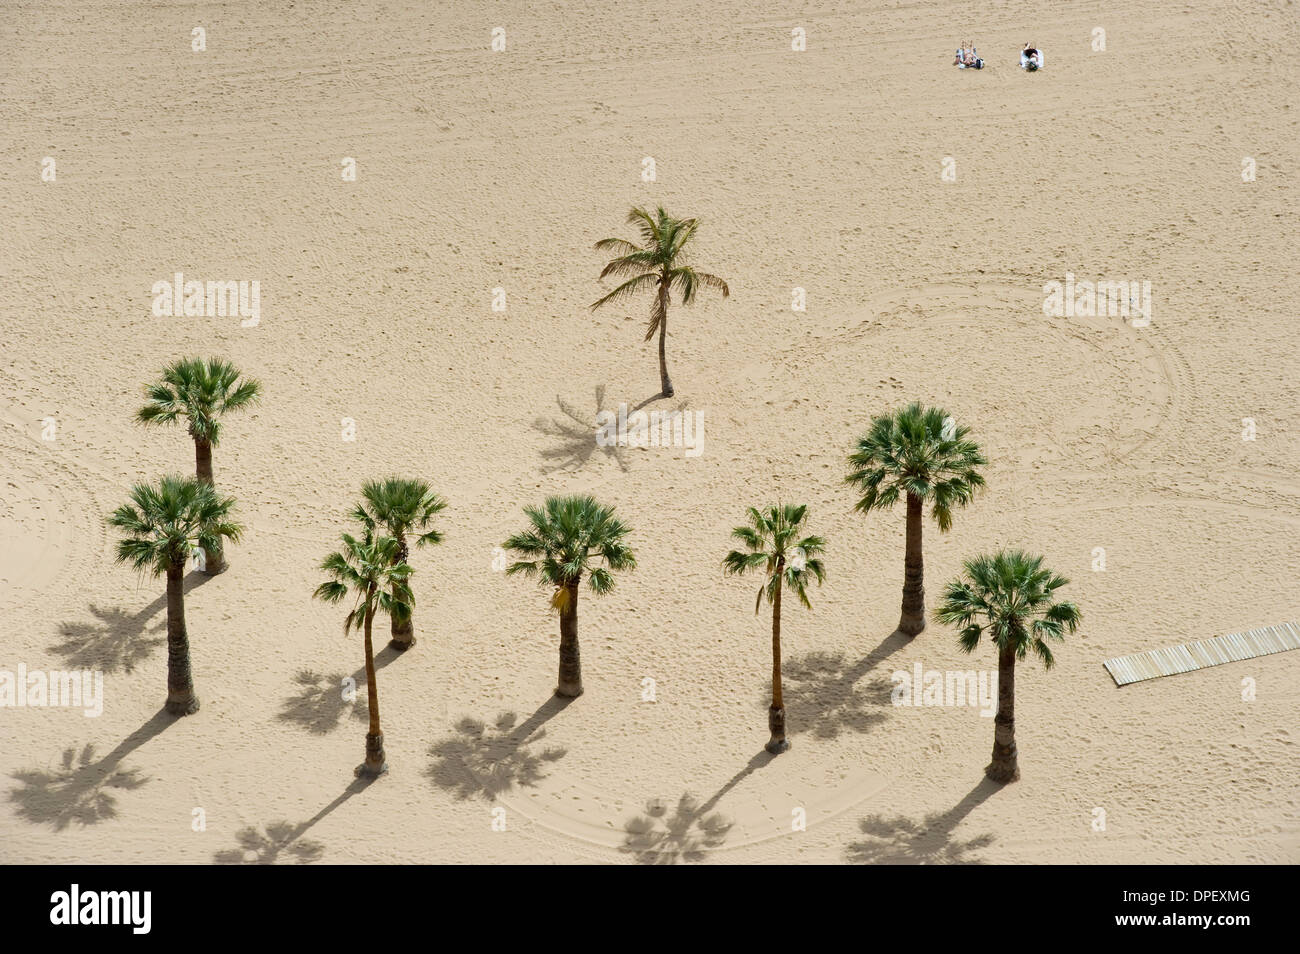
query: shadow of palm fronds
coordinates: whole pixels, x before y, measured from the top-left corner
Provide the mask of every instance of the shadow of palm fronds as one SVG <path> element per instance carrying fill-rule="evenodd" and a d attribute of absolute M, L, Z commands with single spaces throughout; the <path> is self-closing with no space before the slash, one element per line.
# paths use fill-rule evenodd
<path fill-rule="evenodd" d="M 693 863 L 703 861 L 708 851 L 718 848 L 724 843 L 733 824 L 721 814 L 708 811 L 707 803 L 701 804 L 691 793 L 684 793 L 671 811 L 662 800 L 651 800 L 646 803 L 645 812 L 628 820 L 624 825 L 625 839 L 619 850 L 634 857 L 639 864 L 666 865 L 684 862 Z"/>
<path fill-rule="evenodd" d="M 462 800 L 478 796 L 490 800 L 517 787 L 532 787 L 546 777 L 546 765 L 562 758 L 567 750 L 557 747 L 535 748 L 545 735 L 542 724 L 563 709 L 571 700 L 554 696 L 523 723 L 516 725 L 517 715 L 512 712 L 502 712 L 491 727 L 476 719 L 464 718 L 456 726 L 454 735 L 432 746 L 428 753 L 435 758 L 425 774 L 439 787 L 449 791 Z"/>
<path fill-rule="evenodd" d="M 326 734 L 338 728 L 346 715 L 361 721 L 368 720 L 368 702 L 365 694 L 367 683 L 364 665 L 349 677 L 339 673 L 324 675 L 313 670 L 299 670 L 294 677 L 294 682 L 299 688 L 296 694 L 283 700 L 277 718 L 316 734 Z M 386 646 L 374 655 L 375 671 L 380 671 L 400 656 L 400 652 L 391 646 Z"/>
<path fill-rule="evenodd" d="M 365 722 L 368 718 L 367 702 L 364 694 L 364 675 L 359 689 L 353 689 L 356 693 L 350 702 L 345 697 L 345 674 L 337 673 L 326 676 L 310 670 L 300 670 L 293 679 L 299 690 L 297 694 L 282 701 L 277 718 L 305 729 L 313 734 L 326 734 L 337 729 L 346 716 Z"/>
<path fill-rule="evenodd" d="M 123 769 L 120 764 L 124 757 L 155 736 L 175 719 L 161 710 L 101 759 L 96 760 L 94 743 L 88 743 L 79 752 L 74 746 L 64 750 L 59 768 L 49 771 L 35 769 L 15 772 L 11 776 L 20 784 L 10 791 L 9 800 L 17 805 L 15 812 L 19 817 L 36 824 L 49 824 L 58 832 L 75 822 L 84 826 L 117 817 L 117 793 L 137 789 L 150 781 L 135 769 Z"/>
<path fill-rule="evenodd" d="M 597 432 L 596 417 L 601 411 L 608 410 L 604 405 L 606 386 L 598 385 L 595 392 L 595 410 L 585 413 L 573 408 L 557 395 L 556 402 L 563 417 L 539 418 L 534 421 L 534 428 L 544 435 L 560 439 L 557 446 L 543 451 L 541 456 L 551 465 L 542 467 L 544 473 L 581 469 L 598 450 L 606 457 L 616 459 L 621 471 L 628 472 L 627 448 L 614 444 L 600 447 L 596 439 Z"/>
<path fill-rule="evenodd" d="M 810 733 L 818 739 L 835 739 L 844 731 L 865 732 L 886 719 L 891 705 L 892 682 L 880 676 L 866 682 L 861 681 L 876 663 L 871 655 L 851 665 L 842 653 L 814 652 L 782 662 L 783 693 L 787 716 L 787 734 Z M 770 704 L 770 686 L 762 703 L 765 710 Z"/>
<path fill-rule="evenodd" d="M 216 852 L 213 859 L 219 864 L 275 864 L 282 854 L 288 854 L 295 864 L 307 864 L 318 860 L 324 854 L 324 845 L 318 842 L 299 838 L 301 827 L 286 821 L 267 824 L 264 833 L 251 826 L 241 829 L 236 836 L 239 847 Z"/>
<path fill-rule="evenodd" d="M 132 614 L 116 608 L 105 609 L 91 603 L 89 610 L 95 622 L 64 622 L 58 627 L 62 642 L 51 646 L 51 651 L 63 657 L 69 668 L 97 670 L 109 673 L 121 671 L 129 674 L 165 642 L 165 635 L 151 637 L 150 633 L 165 632 L 165 619 L 152 627 L 148 627 L 149 609 L 139 614 Z"/>
<path fill-rule="evenodd" d="M 860 829 L 868 839 L 850 844 L 847 849 L 848 860 L 855 863 L 932 865 L 937 864 L 983 864 L 975 853 L 990 846 L 995 840 L 993 834 L 984 834 L 964 841 L 953 836 L 954 829 L 971 811 L 1001 787 L 990 779 L 983 779 L 953 810 L 928 814 L 921 821 L 899 816 L 889 819 L 877 815 L 862 819 Z"/>
<path fill-rule="evenodd" d="M 274 864 L 285 854 L 296 864 L 307 864 L 319 860 L 325 849 L 323 844 L 301 837 L 312 827 L 349 799 L 369 786 L 375 780 L 368 778 L 357 778 L 339 795 L 307 821 L 297 825 L 284 820 L 268 824 L 263 832 L 251 825 L 241 829 L 236 835 L 237 847 L 214 852 L 214 862 L 224 864 Z"/>
<path fill-rule="evenodd" d="M 625 839 L 619 850 L 632 856 L 640 864 L 671 864 L 702 861 L 708 851 L 720 847 L 724 842 L 733 823 L 714 809 L 728 793 L 757 770 L 771 763 L 775 756 L 762 749 L 702 804 L 690 793 L 683 793 L 671 815 L 662 799 L 647 801 L 645 813 L 628 820 L 624 825 Z"/>

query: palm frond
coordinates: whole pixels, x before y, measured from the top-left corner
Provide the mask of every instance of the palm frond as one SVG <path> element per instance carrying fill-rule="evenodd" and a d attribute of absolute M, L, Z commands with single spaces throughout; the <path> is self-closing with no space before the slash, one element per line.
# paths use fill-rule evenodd
<path fill-rule="evenodd" d="M 1066 633 L 1074 633 L 1081 619 L 1079 608 L 1071 602 L 1054 602 L 1053 592 L 1068 581 L 1043 567 L 1044 557 L 1019 550 L 1005 550 L 992 554 L 978 556 L 964 561 L 963 576 L 946 585 L 943 597 L 933 614 L 937 622 L 959 627 L 959 642 L 964 651 L 971 652 L 986 632 L 999 650 L 1009 648 L 1021 660 L 1032 650 L 1049 669 L 1056 662 L 1048 641 L 1062 641 Z"/>
<path fill-rule="evenodd" d="M 658 333 L 666 317 L 668 290 L 676 286 L 685 305 L 693 301 L 699 288 L 705 287 L 720 291 L 724 298 L 729 295 L 729 288 L 724 280 L 710 273 L 697 271 L 686 263 L 686 246 L 698 231 L 698 219 L 675 219 L 659 206 L 653 214 L 638 206 L 630 210 L 627 221 L 639 228 L 641 244 L 617 238 L 602 239 L 594 245 L 597 250 L 619 252 L 618 256 L 606 263 L 600 274 L 600 280 L 610 276 L 634 276 L 591 305 L 593 310 L 609 302 L 617 301 L 662 283 L 653 303 L 645 337 L 648 342 Z"/>
<path fill-rule="evenodd" d="M 635 554 L 625 541 L 630 530 L 609 507 L 600 504 L 589 496 L 556 497 L 548 497 L 541 507 L 527 506 L 524 510 L 531 527 L 506 539 L 503 548 L 523 558 L 510 563 L 506 570 L 507 575 L 522 574 L 561 591 L 577 585 L 587 575 L 590 587 L 599 595 L 610 592 L 614 584 L 613 573 L 633 570 L 636 566 Z M 552 599 L 566 600 L 567 596 L 554 594 Z"/>
<path fill-rule="evenodd" d="M 251 378 L 241 378 L 241 372 L 224 359 L 188 357 L 173 362 L 164 368 L 160 380 L 147 386 L 145 391 L 147 403 L 136 412 L 135 419 L 142 424 L 169 424 L 184 419 L 191 435 L 217 446 L 221 433 L 220 417 L 228 412 L 245 408 L 259 400 L 262 390 L 260 382 Z"/>
<path fill-rule="evenodd" d="M 731 531 L 731 537 L 743 543 L 747 550 L 731 550 L 722 559 L 723 572 L 729 575 L 740 575 L 760 568 L 764 569 L 764 584 L 758 592 L 755 609 L 756 613 L 764 596 L 772 602 L 779 584 L 788 587 L 805 607 L 812 608 L 807 593 L 807 585 L 811 580 L 821 585 L 825 578 L 825 566 L 818 557 L 825 549 L 825 541 L 821 536 L 809 535 L 798 538 L 807 516 L 807 506 L 786 504 L 761 509 L 751 506 L 745 509 L 749 524 L 736 527 Z"/>
<path fill-rule="evenodd" d="M 122 538 L 117 545 L 117 561 L 156 575 L 183 564 L 197 545 L 212 549 L 223 540 L 239 541 L 243 528 L 231 518 L 235 503 L 233 498 L 218 496 L 211 486 L 193 478 L 168 475 L 153 483 L 137 483 L 130 491 L 131 502 L 118 507 L 107 519 L 108 524 L 121 532 Z"/>
<path fill-rule="evenodd" d="M 589 307 L 594 310 L 608 303 L 629 297 L 648 285 L 657 283 L 659 276 L 654 273 L 647 273 L 628 280 L 617 287 L 612 291 L 599 299 Z"/>

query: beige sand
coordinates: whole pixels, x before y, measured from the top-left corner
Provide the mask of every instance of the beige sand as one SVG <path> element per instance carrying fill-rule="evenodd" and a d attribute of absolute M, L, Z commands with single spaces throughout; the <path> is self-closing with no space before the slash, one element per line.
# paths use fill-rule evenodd
<path fill-rule="evenodd" d="M 0 860 L 197 863 L 223 859 L 342 862 L 1300 861 L 1296 715 L 1300 654 L 1288 653 L 1117 690 L 1100 663 L 1106 657 L 1300 617 L 1300 454 L 1295 203 L 1298 18 L 1290 0 L 1165 4 L 817 3 L 798 13 L 741 2 L 441 4 L 241 3 L 206 5 L 16 3 L 0 25 L 3 118 L 0 427 L 0 668 L 103 668 L 108 703 L 98 720 L 56 709 L 0 709 Z M 971 422 L 989 457 L 988 490 L 945 536 L 926 528 L 929 600 L 971 554 L 1011 544 L 1043 552 L 1087 615 L 1053 671 L 1021 667 L 1016 701 L 1023 781 L 1000 791 L 981 783 L 993 726 L 970 708 L 894 708 L 887 692 L 894 669 L 995 667 L 991 651 L 964 658 L 951 632 L 934 624 L 909 646 L 892 639 L 902 577 L 903 514 L 853 515 L 844 457 L 872 414 L 916 397 Z M 131 424 L 144 381 L 186 352 L 227 356 L 267 385 L 261 408 L 229 420 L 215 470 L 252 529 L 226 574 L 195 585 L 187 602 L 201 712 L 178 722 L 156 716 L 165 692 L 162 584 L 116 566 L 105 518 L 135 480 L 194 466 L 188 438 Z M 336 690 L 362 663 L 360 640 L 341 635 L 341 612 L 310 599 L 362 480 L 392 472 L 426 476 L 449 500 L 445 544 L 415 557 L 419 647 L 400 659 L 381 654 L 380 692 L 391 773 L 367 789 L 350 788 L 366 728 Z M 656 392 L 654 349 L 640 342 L 648 301 L 592 312 L 601 236 L 624 233 L 628 206 L 657 203 L 704 220 L 694 260 L 730 280 L 732 297 L 672 311 L 673 405 L 705 412 L 705 451 L 598 449 L 591 436 L 594 411 Z M 546 493 L 591 491 L 630 521 L 641 567 L 580 613 L 587 695 L 562 710 L 552 704 L 558 627 L 539 588 L 492 570 L 493 550 Z M 787 608 L 785 632 L 791 752 L 766 760 L 767 616 L 754 617 L 752 585 L 722 577 L 719 562 L 746 503 L 806 501 L 831 574 L 811 613 Z M 1152 282 L 1153 323 L 1043 315 L 1043 285 L 1066 276 Z M 153 317 L 150 286 L 180 271 L 197 280 L 259 280 L 262 319 Z M 991 67 L 980 74 L 949 67 L 956 41 L 971 35 Z M 1048 69 L 1029 77 L 1014 65 L 1025 40 L 1048 51 Z M 807 289 L 807 313 L 790 312 L 792 287 Z M 190 51 L 192 27 L 206 27 L 207 52 Z M 789 50 L 795 26 L 808 30 L 807 52 Z M 56 158 L 57 182 L 40 180 L 42 157 Z M 356 419 L 356 442 L 341 442 L 341 418 Z M 357 159 L 357 181 L 341 180 L 341 158 Z M 493 288 L 507 289 L 507 312 L 490 310 Z"/>

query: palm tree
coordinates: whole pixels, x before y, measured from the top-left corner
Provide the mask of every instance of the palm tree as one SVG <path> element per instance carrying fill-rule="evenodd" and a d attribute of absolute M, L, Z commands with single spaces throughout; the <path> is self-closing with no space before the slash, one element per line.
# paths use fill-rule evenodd
<path fill-rule="evenodd" d="M 407 563 L 410 551 L 407 535 L 421 531 L 415 540 L 416 547 L 443 542 L 443 533 L 429 527 L 433 517 L 447 506 L 446 501 L 431 491 L 424 480 L 391 477 L 381 481 L 368 481 L 362 488 L 363 502 L 354 509 L 354 517 L 370 530 L 381 529 L 398 542 L 394 563 Z M 398 608 L 404 606 L 413 611 L 414 599 L 407 601 L 396 601 L 391 619 L 391 647 L 402 652 L 414 646 L 415 640 L 412 616 Z"/>
<path fill-rule="evenodd" d="M 560 648 L 557 695 L 573 698 L 583 693 L 577 623 L 578 586 L 585 574 L 592 591 L 599 596 L 610 592 L 614 585 L 613 571 L 633 570 L 637 564 L 634 555 L 624 540 L 630 529 L 615 516 L 612 508 L 600 505 L 590 496 L 547 497 L 543 507 L 524 507 L 532 528 L 508 539 L 502 546 L 524 558 L 510 564 L 506 570 L 507 575 L 521 573 L 529 577 L 537 577 L 541 585 L 554 587 L 551 604 L 560 614 Z M 603 561 L 604 566 L 592 566 L 595 559 Z"/>
<path fill-rule="evenodd" d="M 136 421 L 145 424 L 171 424 L 183 417 L 195 445 L 196 477 L 202 483 L 213 485 L 212 450 L 219 442 L 222 416 L 228 411 L 242 409 L 254 403 L 260 396 L 261 386 L 257 380 L 245 377 L 241 382 L 241 373 L 230 363 L 221 359 L 184 358 L 173 362 L 163 370 L 162 379 L 146 387 L 148 402 L 136 412 Z M 227 566 L 219 539 L 214 550 L 204 550 L 203 571 L 209 574 L 221 573 Z"/>
<path fill-rule="evenodd" d="M 901 497 L 906 499 L 905 575 L 898 631 L 913 637 L 925 629 L 922 539 L 922 508 L 927 502 L 941 532 L 951 528 L 953 507 L 967 505 L 986 482 L 977 469 L 987 464 L 977 444 L 965 438 L 970 428 L 956 425 L 943 409 L 914 402 L 900 410 L 875 417 L 866 435 L 859 439 L 856 451 L 848 457 L 853 470 L 845 479 L 864 494 L 854 508 L 863 513 L 891 508 Z"/>
<path fill-rule="evenodd" d="M 1024 659 L 1031 648 L 1049 670 L 1055 662 L 1048 640 L 1061 641 L 1065 632 L 1074 633 L 1081 620 L 1081 612 L 1073 602 L 1053 602 L 1055 591 L 1069 582 L 1042 566 L 1043 558 L 1017 550 L 1005 551 L 968 560 L 964 564 L 965 575 L 947 585 L 943 601 L 935 610 L 936 621 L 961 627 L 958 640 L 966 653 L 973 651 L 986 629 L 999 654 L 998 699 L 992 760 L 986 769 L 987 776 L 1000 784 L 1019 780 L 1014 717 L 1014 680 L 1016 659 Z"/>
<path fill-rule="evenodd" d="M 156 484 L 137 484 L 131 489 L 131 503 L 122 505 L 108 517 L 108 523 L 125 534 L 117 546 L 117 563 L 130 563 L 135 569 L 166 577 L 168 668 L 168 692 L 165 710 L 174 715 L 189 715 L 200 708 L 193 684 L 185 612 L 183 580 L 187 561 L 195 547 L 218 548 L 223 538 L 238 542 L 243 529 L 229 518 L 235 502 L 232 497 L 218 497 L 213 488 L 192 478 L 165 476 Z"/>
<path fill-rule="evenodd" d="M 356 600 L 344 623 L 344 633 L 351 633 L 359 629 L 363 631 L 369 715 L 365 762 L 356 770 L 358 775 L 375 777 L 387 771 L 380 720 L 372 639 L 372 623 L 377 612 L 382 611 L 392 616 L 409 611 L 411 596 L 407 579 L 411 571 L 408 564 L 394 560 L 400 546 L 394 537 L 376 535 L 369 528 L 360 540 L 347 533 L 342 534 L 343 548 L 327 556 L 319 567 L 332 577 L 317 588 L 313 596 L 330 603 L 337 603 L 350 593 Z"/>
<path fill-rule="evenodd" d="M 770 740 L 764 748 L 777 755 L 791 747 L 785 736 L 785 715 L 781 674 L 781 604 L 783 587 L 788 587 L 806 608 L 811 609 L 805 586 L 814 577 L 819 586 L 825 578 L 824 566 L 818 555 L 824 551 L 825 541 L 819 536 L 796 537 L 802 531 L 807 509 L 806 505 L 769 506 L 764 512 L 752 507 L 748 508 L 749 525 L 735 528 L 731 535 L 743 543 L 747 549 L 730 551 L 722 562 L 727 574 L 742 574 L 761 567 L 765 576 L 756 598 L 755 611 L 757 615 L 765 593 L 772 610 L 772 701 L 769 711 Z"/>
<path fill-rule="evenodd" d="M 724 298 L 730 294 L 727 283 L 717 276 L 694 269 L 686 263 L 685 245 L 696 233 L 700 220 L 693 218 L 678 220 L 669 215 L 659 206 L 655 216 L 640 208 L 632 208 L 626 221 L 639 226 L 642 245 L 616 238 L 603 239 L 595 244 L 596 250 L 613 250 L 622 254 L 605 265 L 600 275 L 601 280 L 610 275 L 631 277 L 591 306 L 593 310 L 608 302 L 618 300 L 654 285 L 656 296 L 644 341 L 649 341 L 657 331 L 662 395 L 669 398 L 675 393 L 666 366 L 667 317 L 671 290 L 675 288 L 680 294 L 682 305 L 691 303 L 699 287 L 704 286 L 720 290 Z"/>

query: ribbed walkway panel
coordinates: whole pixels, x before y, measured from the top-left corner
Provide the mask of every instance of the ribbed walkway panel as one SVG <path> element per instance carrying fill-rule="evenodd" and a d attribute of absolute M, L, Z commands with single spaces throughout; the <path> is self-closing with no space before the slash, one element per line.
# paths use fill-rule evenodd
<path fill-rule="evenodd" d="M 1180 645 L 1109 659 L 1103 664 L 1119 686 L 1141 681 L 1300 648 L 1300 622 L 1289 622 L 1273 626 L 1220 636 Z"/>

